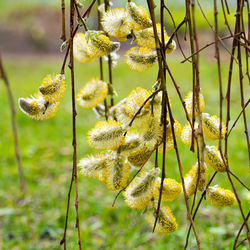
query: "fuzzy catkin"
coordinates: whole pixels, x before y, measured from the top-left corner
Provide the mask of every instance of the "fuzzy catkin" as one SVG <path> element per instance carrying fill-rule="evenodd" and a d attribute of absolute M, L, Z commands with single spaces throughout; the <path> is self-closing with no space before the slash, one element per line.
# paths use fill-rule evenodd
<path fill-rule="evenodd" d="M 178 225 L 176 222 L 176 220 L 172 213 L 171 209 L 167 206 L 161 206 L 159 212 L 159 214 L 155 229 L 155 231 L 159 233 L 166 234 L 171 233 L 177 230 Z M 146 220 L 149 224 L 152 229 L 153 229 L 156 218 L 157 212 L 157 203 L 155 202 L 151 202 L 153 203 L 148 210 L 146 214 Z"/>
<path fill-rule="evenodd" d="M 155 168 L 147 172 L 141 173 L 141 175 L 136 177 L 135 178 L 130 184 L 127 188 L 123 194 L 125 198 L 125 202 L 129 207 L 137 209 L 142 209 L 146 207 L 149 203 L 153 195 L 154 187 L 155 183 L 160 172 L 160 168 Z"/>
<path fill-rule="evenodd" d="M 225 162 L 226 164 L 226 159 L 223 160 L 223 159 L 220 152 L 217 147 L 213 146 L 207 146 L 205 147 L 205 151 L 204 153 L 205 159 L 209 166 L 213 168 L 215 171 L 222 172 L 226 171 L 226 167 Z"/>
<path fill-rule="evenodd" d="M 118 148 L 124 141 L 124 135 L 125 130 L 122 125 L 122 124 L 116 121 L 112 120 L 107 120 L 109 121 L 100 121 L 96 123 L 95 127 L 91 129 L 88 133 L 88 141 L 89 145 L 97 149 L 110 149 L 114 150 Z"/>
<path fill-rule="evenodd" d="M 127 181 L 129 177 L 129 169 L 130 171 L 129 164 L 125 161 L 125 157 L 115 152 L 113 152 L 109 154 L 105 163 L 106 165 L 105 177 L 106 183 L 108 188 L 112 190 L 118 190 L 123 188 L 127 182 Z"/>
<path fill-rule="evenodd" d="M 165 178 L 163 183 L 162 196 L 161 195 L 162 201 L 172 201 L 176 199 L 182 191 L 181 184 L 176 181 L 176 180 L 168 178 Z M 155 185 L 154 192 L 154 198 L 159 199 L 161 183 L 161 178 L 158 177 Z"/>
<path fill-rule="evenodd" d="M 217 185 L 210 187 L 207 190 L 207 197 L 209 202 L 213 205 L 220 206 L 218 207 L 232 206 L 235 201 L 235 195 L 229 190 L 224 189 L 220 187 Z"/>

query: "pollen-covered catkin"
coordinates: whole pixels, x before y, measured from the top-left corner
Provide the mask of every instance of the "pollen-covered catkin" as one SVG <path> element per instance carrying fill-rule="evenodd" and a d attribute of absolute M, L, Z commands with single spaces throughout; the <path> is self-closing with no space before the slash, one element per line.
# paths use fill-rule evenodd
<path fill-rule="evenodd" d="M 149 92 L 145 89 L 141 88 L 138 87 L 130 92 L 131 93 L 127 96 L 125 104 L 125 110 L 127 114 L 128 114 L 130 118 L 133 118 L 143 104 L 149 96 Z M 144 114 L 143 110 L 136 116 L 138 117 L 145 116 L 142 114 Z M 150 101 L 149 101 L 145 104 L 144 108 L 145 108 L 149 105 Z"/>
<path fill-rule="evenodd" d="M 168 126 L 166 130 L 166 152 L 170 151 L 174 146 L 174 142 L 172 133 L 172 129 L 169 118 L 168 121 Z M 180 123 L 176 120 L 174 122 L 174 126 L 175 136 L 176 138 L 180 137 L 181 133 L 181 127 Z M 163 144 L 161 144 L 159 148 L 159 153 L 163 153 Z M 162 129 L 163 131 L 163 127 L 162 125 Z"/>
<path fill-rule="evenodd" d="M 172 201 L 176 199 L 182 191 L 181 184 L 176 181 L 176 180 L 168 178 L 165 178 L 163 182 L 162 197 L 161 195 L 162 201 Z M 161 183 L 161 179 L 162 178 L 158 177 L 156 182 L 154 190 L 154 194 L 153 194 L 156 199 L 160 199 L 159 198 Z"/>
<path fill-rule="evenodd" d="M 127 35 L 130 34 L 131 30 L 131 23 L 128 18 L 128 13 L 122 8 L 119 8 L 115 9 L 111 9 L 107 11 L 103 14 L 102 21 L 101 21 L 104 31 L 108 33 L 111 36 L 115 37 L 119 40 L 123 41 L 127 40 Z"/>
<path fill-rule="evenodd" d="M 206 193 L 208 201 L 213 205 L 220 206 L 218 207 L 232 206 L 235 201 L 235 195 L 229 190 L 224 189 L 220 187 L 217 185 L 209 187 L 208 188 Z"/>
<path fill-rule="evenodd" d="M 33 95 L 29 98 L 19 98 L 19 101 L 18 101 L 21 111 L 31 118 L 35 120 L 41 121 L 46 120 L 54 116 L 58 108 L 59 104 L 59 102 L 51 103 L 47 102 L 44 98 L 40 93 Z"/>
<path fill-rule="evenodd" d="M 193 116 L 193 93 L 191 90 L 187 95 L 184 100 L 188 115 L 191 117 Z M 194 102 L 195 104 L 194 108 L 195 116 L 199 116 L 198 115 L 200 111 L 201 114 L 205 107 L 204 97 L 203 97 L 202 93 L 199 93 L 199 110 L 198 107 L 198 103 L 196 97 Z"/>
<path fill-rule="evenodd" d="M 54 103 L 59 102 L 62 98 L 64 94 L 65 90 L 65 80 L 64 82 L 65 77 L 64 75 L 58 74 L 52 77 L 50 76 L 52 75 L 48 75 L 43 79 L 42 84 L 39 88 L 39 92 L 40 92 L 45 100 L 50 103 Z"/>
<path fill-rule="evenodd" d="M 82 64 L 86 64 L 92 61 L 96 57 L 94 57 L 89 54 L 88 53 L 88 48 L 87 42 L 85 36 L 86 35 L 82 33 L 78 33 L 74 36 L 73 43 L 73 54 L 75 59 Z"/>
<path fill-rule="evenodd" d="M 171 233 L 177 230 L 178 224 L 177 226 L 176 220 L 172 213 L 171 209 L 167 206 L 161 206 L 159 212 L 158 218 L 155 229 L 156 232 L 166 234 Z M 146 214 L 146 220 L 149 224 L 152 229 L 153 229 L 157 214 L 157 203 L 154 201 L 153 201 Z"/>
<path fill-rule="evenodd" d="M 120 154 L 116 152 L 110 152 L 105 163 L 106 165 L 105 177 L 106 183 L 108 188 L 112 190 L 118 190 L 123 188 L 127 182 L 129 175 L 130 168 L 128 163 L 125 161 L 125 157 Z"/>
<path fill-rule="evenodd" d="M 133 30 L 138 30 L 148 28 L 152 26 L 152 22 L 149 17 L 148 13 L 143 7 L 139 6 L 138 6 L 133 2 L 128 2 L 127 5 L 127 11 L 129 15 L 128 16 L 130 22 Z"/>
<path fill-rule="evenodd" d="M 133 47 L 125 53 L 126 60 L 125 58 L 125 63 L 129 66 L 131 70 L 139 72 L 144 72 L 151 68 L 155 63 L 157 59 L 157 57 L 156 52 L 151 50 L 150 48 L 142 47 Z"/>
<path fill-rule="evenodd" d="M 136 31 L 134 31 L 134 34 L 136 38 L 136 41 L 140 46 L 150 48 L 155 48 L 155 39 L 153 29 L 153 27 L 151 27 L 149 28 Z M 156 25 L 157 29 L 157 33 L 160 40 L 161 40 L 161 24 L 158 24 Z M 167 34 L 164 28 L 164 37 L 166 44 L 168 40 L 168 38 Z"/>
<path fill-rule="evenodd" d="M 101 34 L 101 31 L 96 31 L 91 30 L 87 31 L 85 35 L 87 42 L 87 53 L 92 57 L 98 58 L 109 54 L 112 52 L 117 51 L 120 47 L 120 43 L 118 42 L 113 42 L 106 36 Z"/>
<path fill-rule="evenodd" d="M 92 79 L 81 89 L 77 96 L 77 101 L 80 106 L 86 109 L 94 108 L 95 107 L 102 103 L 106 97 L 108 92 L 108 87 L 107 83 L 101 80 L 97 79 Z"/>
<path fill-rule="evenodd" d="M 154 148 L 147 144 L 142 144 L 134 151 L 129 154 L 127 159 L 128 159 L 129 164 L 137 168 L 139 168 L 145 165 L 146 163 L 150 158 L 153 152 Z"/>
<path fill-rule="evenodd" d="M 226 160 L 225 157 L 223 161 L 223 159 L 220 153 L 220 152 L 216 146 L 206 146 L 205 149 L 204 153 L 206 162 L 208 163 L 210 167 L 212 167 L 215 171 L 222 172 L 226 171 L 226 167 L 225 162 L 226 164 Z"/>
<path fill-rule="evenodd" d="M 199 171 L 198 170 L 199 166 L 197 162 L 185 176 L 184 178 L 185 188 L 187 195 L 187 196 L 191 196 L 194 194 L 196 187 L 198 179 L 198 175 Z M 200 170 L 198 186 L 197 185 L 198 190 L 203 191 L 206 186 L 208 182 L 208 175 L 209 175 L 207 167 L 205 163 L 203 164 L 205 165 L 200 164 Z"/>
<path fill-rule="evenodd" d="M 81 174 L 90 178 L 93 178 L 98 180 L 102 182 L 105 182 L 105 176 L 104 172 L 106 171 L 106 161 L 108 157 L 108 155 L 104 153 L 102 153 L 95 155 L 91 155 L 83 158 L 79 161 L 78 166 L 80 169 Z"/>
<path fill-rule="evenodd" d="M 114 150 L 118 148 L 124 141 L 124 135 L 125 130 L 122 125 L 122 124 L 116 121 L 112 120 L 107 120 L 109 121 L 100 121 L 96 123 L 95 127 L 88 132 L 88 142 L 90 146 L 95 148 L 98 149 L 110 149 Z"/>
<path fill-rule="evenodd" d="M 181 140 L 185 145 L 190 146 L 191 146 L 192 140 L 192 129 L 190 125 L 191 124 L 186 124 L 183 128 L 181 132 Z M 197 134 L 199 124 L 197 123 L 195 123 L 194 126 L 195 133 Z"/>
<path fill-rule="evenodd" d="M 125 142 L 119 147 L 119 149 L 121 153 L 122 154 L 126 155 L 134 151 L 140 146 L 141 142 L 140 138 L 138 134 L 127 134 L 125 138 Z"/>
<path fill-rule="evenodd" d="M 160 172 L 160 168 L 155 168 L 147 172 L 141 173 L 141 175 L 136 177 L 135 178 L 126 189 L 123 194 L 125 198 L 125 201 L 128 206 L 132 208 L 138 209 L 142 209 L 146 207 L 149 203 L 151 199 L 153 196 L 154 186 L 158 176 Z"/>
<path fill-rule="evenodd" d="M 203 113 L 202 116 L 203 128 L 206 135 L 209 139 L 216 140 L 220 139 L 220 119 L 216 116 L 211 116 L 207 113 Z M 226 132 L 226 127 L 222 121 L 221 138 L 223 138 Z"/>
<path fill-rule="evenodd" d="M 162 130 L 158 121 L 151 116 L 150 115 L 148 121 L 147 119 L 147 124 L 145 124 L 140 127 L 141 133 L 140 132 L 141 136 L 142 143 L 151 145 L 153 148 L 158 142 L 159 144 L 162 138 Z"/>

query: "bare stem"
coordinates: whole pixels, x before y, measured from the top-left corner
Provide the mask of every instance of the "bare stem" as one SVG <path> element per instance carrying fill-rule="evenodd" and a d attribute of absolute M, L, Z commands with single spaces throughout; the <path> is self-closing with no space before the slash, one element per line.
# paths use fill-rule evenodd
<path fill-rule="evenodd" d="M 0 78 L 2 78 L 6 87 L 11 110 L 11 114 L 12 130 L 14 140 L 15 150 L 15 154 L 20 183 L 20 188 L 22 192 L 24 192 L 26 188 L 25 180 L 23 172 L 23 168 L 22 165 L 20 152 L 19 148 L 18 137 L 17 127 L 16 120 L 16 111 L 13 96 L 10 84 L 3 66 L 1 55 L 0 56 Z"/>

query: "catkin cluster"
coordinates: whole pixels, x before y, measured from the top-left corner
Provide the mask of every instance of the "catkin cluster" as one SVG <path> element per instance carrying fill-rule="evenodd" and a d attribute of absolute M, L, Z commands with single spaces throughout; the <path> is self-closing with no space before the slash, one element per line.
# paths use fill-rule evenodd
<path fill-rule="evenodd" d="M 168 177 L 164 179 L 161 178 L 161 170 L 157 165 L 153 166 L 150 159 L 153 153 L 157 149 L 160 155 L 163 151 L 163 143 L 167 152 L 174 148 L 173 131 L 176 138 L 180 137 L 184 144 L 190 146 L 192 142 L 192 130 L 189 124 L 182 127 L 178 121 L 174 119 L 173 130 L 168 118 L 165 122 L 162 116 L 162 103 L 166 103 L 161 92 L 154 85 L 153 92 L 139 87 L 132 90 L 129 95 L 114 106 L 102 105 L 106 100 L 107 95 L 115 93 L 110 84 L 97 78 L 93 78 L 84 85 L 77 95 L 77 101 L 80 107 L 87 109 L 93 108 L 99 116 L 105 116 L 106 120 L 97 122 L 93 128 L 89 131 L 87 139 L 89 146 L 102 152 L 84 157 L 79 161 L 78 166 L 82 175 L 105 183 L 110 190 L 122 190 L 125 202 L 131 209 L 144 209 L 146 220 L 153 229 L 156 218 L 158 218 L 155 229 L 158 233 L 171 233 L 177 230 L 177 222 L 168 204 L 177 199 L 179 195 L 183 194 L 184 188 L 177 180 Z M 98 9 L 102 17 L 101 23 L 104 31 L 90 30 L 84 33 L 78 33 L 74 36 L 73 45 L 74 57 L 79 63 L 86 64 L 97 58 L 109 56 L 114 67 L 119 56 L 115 53 L 120 49 L 120 42 L 111 41 L 110 37 L 114 37 L 120 41 L 125 41 L 131 37 L 138 45 L 128 50 L 125 55 L 125 62 L 133 71 L 144 72 L 153 66 L 157 60 L 155 49 L 155 39 L 151 20 L 147 11 L 133 2 L 128 2 L 125 8 L 105 10 L 104 5 L 100 5 Z M 235 200 L 234 194 L 230 191 L 217 186 L 207 187 L 209 172 L 206 163 L 215 170 L 221 172 L 226 171 L 226 161 L 215 146 L 205 146 L 205 162 L 198 162 L 192 166 L 184 178 L 185 191 L 190 198 L 197 191 L 207 191 L 208 200 L 211 204 L 222 207 L 232 205 Z M 39 89 L 39 93 L 29 98 L 19 98 L 19 105 L 22 111 L 31 118 L 38 120 L 44 120 L 54 116 L 65 89 L 64 75 L 52 76 L 45 77 Z M 189 92 L 185 99 L 186 110 L 189 116 L 201 116 L 202 122 L 202 129 L 198 123 L 193 126 L 199 142 L 199 131 L 203 129 L 205 135 L 212 140 L 218 140 L 224 136 L 227 128 L 219 118 L 203 112 L 205 105 L 203 94 L 199 94 L 198 98 L 193 98 L 193 93 Z M 174 41 L 170 41 L 166 31 L 161 29 L 161 24 L 156 24 L 157 32 L 161 40 L 163 34 L 167 46 L 165 53 L 170 55 L 175 49 L 176 45 Z M 134 169 L 138 171 L 134 179 L 129 183 L 130 176 Z M 166 126 L 166 138 L 163 142 L 163 122 Z M 157 208 L 160 195 L 163 203 L 158 212 Z"/>

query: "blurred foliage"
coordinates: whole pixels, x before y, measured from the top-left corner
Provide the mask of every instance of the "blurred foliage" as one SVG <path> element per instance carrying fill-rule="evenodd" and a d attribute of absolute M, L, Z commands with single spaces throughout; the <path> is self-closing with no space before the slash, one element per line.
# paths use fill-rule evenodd
<path fill-rule="evenodd" d="M 0 16 L 5 17 L 11 18 L 11 13 L 17 10 L 20 12 L 37 8 L 41 9 L 43 8 L 55 10 L 59 11 L 61 0 L 56 0 L 52 1 L 48 0 L 9 0 L 7 1 L 0 1 Z M 177 0 L 173 1 L 166 1 L 167 6 L 171 11 L 177 26 L 183 20 L 185 13 L 185 3 L 181 0 Z M 214 24 L 213 2 L 205 0 L 199 0 L 200 3 L 207 18 L 212 25 Z M 200 11 L 197 4 L 196 13 L 196 24 L 198 29 L 207 30 L 211 30 L 207 22 Z M 234 23 L 235 19 L 236 3 L 232 0 L 228 2 L 231 13 L 227 15 L 229 26 L 230 24 L 231 28 Z M 218 0 L 218 12 L 219 10 L 218 19 L 218 23 L 220 31 L 226 30 L 223 13 L 222 11 L 220 2 Z M 127 1 L 125 0 L 123 1 L 113 1 L 113 8 L 124 7 Z M 171 27 L 171 29 L 174 29 L 170 16 L 166 13 L 166 25 Z M 138 0 L 133 1 L 138 5 L 142 5 L 147 9 L 146 1 Z M 85 7 L 88 6 L 91 0 L 82 0 L 82 2 Z M 245 7 L 244 17 L 244 21 L 247 26 L 247 12 Z M 159 13 L 159 3 L 155 11 L 157 13 Z M 69 1 L 65 1 L 67 7 L 69 5 Z M 184 26 L 180 31 L 184 32 Z M 156 5 L 159 1 L 155 1 Z M 91 25 L 93 25 L 91 21 Z"/>
<path fill-rule="evenodd" d="M 59 242 L 63 234 L 67 194 L 71 173 L 72 163 L 71 94 L 69 73 L 66 77 L 68 85 L 65 96 L 62 101 L 56 117 L 46 122 L 37 122 L 29 119 L 18 108 L 17 113 L 17 120 L 22 158 L 28 189 L 25 195 L 20 194 L 15 159 L 13 155 L 13 141 L 10 126 L 10 112 L 5 87 L 0 80 L 0 104 L 1 108 L 0 139 L 0 157 L 1 161 L 0 174 L 0 244 L 3 250 L 16 249 L 32 250 L 45 249 L 61 249 Z M 179 225 L 179 230 L 175 233 L 167 235 L 152 234 L 141 211 L 130 210 L 125 204 L 122 197 L 118 199 L 115 208 L 111 207 L 115 194 L 107 189 L 104 184 L 97 181 L 79 176 L 79 204 L 81 235 L 85 249 L 181 249 L 184 245 L 188 225 L 184 200 L 181 195 L 176 201 L 169 203 Z M 201 239 L 202 249 L 231 249 L 236 231 L 238 231 L 242 221 L 237 205 L 223 209 L 211 206 L 204 200 L 195 221 Z M 19 97 L 25 97 L 36 92 L 44 76 L 53 72 L 57 73 L 60 69 L 62 58 L 45 57 L 35 58 L 9 58 L 6 62 L 6 68 L 13 91 L 16 104 Z M 114 70 L 114 80 L 115 88 L 119 95 L 115 101 L 122 99 L 134 88 L 138 86 L 150 89 L 156 80 L 157 66 L 142 74 L 131 72 L 125 64 L 121 63 Z M 219 115 L 219 103 L 217 69 L 214 58 L 206 54 L 201 59 L 200 76 L 202 88 L 206 103 L 205 111 Z M 237 125 L 230 136 L 229 149 L 230 167 L 244 182 L 248 182 L 247 149 L 243 129 L 242 118 Z M 95 151 L 88 147 L 86 140 L 87 131 L 94 126 L 97 119 L 91 110 L 84 110 L 77 106 L 77 131 L 78 159 Z M 173 54 L 168 59 L 169 65 L 184 95 L 192 88 L 191 63 L 180 64 L 181 58 Z M 99 75 L 97 71 L 98 67 L 97 63 L 93 62 L 86 66 L 76 64 L 76 92 L 80 89 L 85 82 L 94 77 Z M 240 111 L 239 87 L 237 69 L 233 75 L 232 87 L 231 126 Z M 180 121 L 183 126 L 186 122 L 182 107 L 171 81 L 168 77 L 167 84 L 172 103 L 174 117 Z M 73 189 L 70 210 L 68 236 L 68 243 L 69 249 L 77 249 L 77 236 L 75 226 L 74 195 Z M 195 155 L 178 139 L 181 160 L 186 174 L 196 160 Z M 180 181 L 175 153 L 172 149 L 167 155 L 166 164 L 166 175 Z M 245 213 L 249 208 L 249 203 L 246 199 L 246 194 L 241 185 L 234 181 L 236 185 Z M 231 188 L 224 173 L 219 173 L 214 182 L 225 188 Z M 228 67 L 223 59 L 222 70 L 223 83 L 225 86 Z M 189 249 L 195 249 L 195 239 L 191 233 Z M 211 140 L 206 144 L 215 144 Z M 210 167 L 210 178 L 213 172 Z M 240 249 L 247 249 L 246 245 Z"/>

